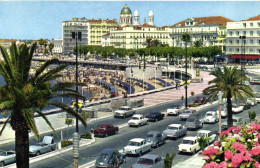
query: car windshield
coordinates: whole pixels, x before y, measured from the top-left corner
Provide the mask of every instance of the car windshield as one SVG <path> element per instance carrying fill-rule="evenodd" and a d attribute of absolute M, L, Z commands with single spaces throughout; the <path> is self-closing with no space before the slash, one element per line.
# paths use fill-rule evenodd
<path fill-rule="evenodd" d="M 151 138 L 154 137 L 154 134 L 147 134 L 147 137 Z"/>
<path fill-rule="evenodd" d="M 200 137 L 205 137 L 205 133 L 199 132 L 198 132 L 197 136 Z"/>
<path fill-rule="evenodd" d="M 213 114 L 211 113 L 207 113 L 206 116 L 213 116 Z"/>
<path fill-rule="evenodd" d="M 119 110 L 128 110 L 128 108 L 124 107 L 120 107 Z"/>
<path fill-rule="evenodd" d="M 182 144 L 193 144 L 193 141 L 191 140 L 183 140 Z"/>
<path fill-rule="evenodd" d="M 145 158 L 141 158 L 138 160 L 138 164 L 152 165 L 153 165 L 153 161 L 154 160 Z"/>
<path fill-rule="evenodd" d="M 108 159 L 108 154 L 106 154 L 102 153 L 97 160 L 99 162 L 106 162 Z"/>
<path fill-rule="evenodd" d="M 191 114 L 191 111 L 184 111 L 183 113 L 187 114 Z"/>
<path fill-rule="evenodd" d="M 129 146 L 140 146 L 140 144 L 141 143 L 137 142 L 130 141 L 129 144 Z"/>
<path fill-rule="evenodd" d="M 139 120 L 139 117 L 133 117 L 130 119 L 135 120 Z"/>
<path fill-rule="evenodd" d="M 189 118 L 188 117 L 187 122 L 194 122 L 195 119 L 193 118 Z"/>
<path fill-rule="evenodd" d="M 168 129 L 173 130 L 178 130 L 178 127 L 170 126 L 169 125 Z"/>
<path fill-rule="evenodd" d="M 0 156 L 6 156 L 6 152 L 2 151 L 0 151 Z"/>

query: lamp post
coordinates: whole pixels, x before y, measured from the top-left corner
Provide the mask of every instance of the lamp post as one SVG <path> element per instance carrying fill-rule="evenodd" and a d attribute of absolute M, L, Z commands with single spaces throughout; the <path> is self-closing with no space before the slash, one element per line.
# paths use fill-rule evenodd
<path fill-rule="evenodd" d="M 213 36 L 213 47 L 214 51 L 213 49 L 214 53 L 213 51 L 214 63 L 214 69 L 216 67 L 216 63 L 215 50 L 215 46 L 216 38 L 217 37 Z"/>
<path fill-rule="evenodd" d="M 78 39 L 81 40 L 81 32 L 72 32 L 72 38 L 76 40 L 76 75 L 75 73 L 76 77 L 76 90 L 78 93 L 78 50 L 77 41 Z M 78 98 L 76 95 L 76 110 L 77 114 L 79 110 L 78 103 Z M 78 121 L 78 117 L 76 117 L 76 132 L 79 132 Z"/>
<path fill-rule="evenodd" d="M 187 90 L 188 86 L 187 79 L 188 76 L 187 71 L 187 42 L 189 41 L 185 40 L 185 75 L 186 73 L 185 82 L 185 106 L 186 110 L 188 106 L 187 97 Z"/>
<path fill-rule="evenodd" d="M 218 94 L 219 98 L 218 102 L 219 104 L 219 138 L 221 134 L 221 126 L 222 122 L 221 121 L 221 115 L 222 117 L 221 112 L 222 107 L 221 109 L 222 103 L 222 98 L 223 94 L 220 90 Z"/>

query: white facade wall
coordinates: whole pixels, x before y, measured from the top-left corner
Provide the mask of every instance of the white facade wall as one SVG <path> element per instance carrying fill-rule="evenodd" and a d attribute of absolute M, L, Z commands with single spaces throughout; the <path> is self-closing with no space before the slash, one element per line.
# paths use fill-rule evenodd
<path fill-rule="evenodd" d="M 54 47 L 52 52 L 54 53 L 61 54 L 63 51 L 63 46 L 62 41 L 63 43 L 62 39 L 54 39 L 53 41 Z"/>
<path fill-rule="evenodd" d="M 246 36 L 245 43 L 245 54 L 253 54 L 260 55 L 260 20 L 258 21 L 246 21 L 232 22 L 228 22 L 227 25 L 227 33 L 226 38 L 227 36 L 226 45 L 226 53 L 229 54 L 241 54 L 241 51 L 244 55 L 244 49 L 241 50 L 241 46 L 244 47 L 244 40 L 242 43 L 242 40 L 238 38 L 240 37 L 238 36 Z"/>
<path fill-rule="evenodd" d="M 104 36 L 102 36 L 102 41 L 101 39 L 102 45 L 102 47 L 110 46 L 110 36 L 108 35 Z"/>

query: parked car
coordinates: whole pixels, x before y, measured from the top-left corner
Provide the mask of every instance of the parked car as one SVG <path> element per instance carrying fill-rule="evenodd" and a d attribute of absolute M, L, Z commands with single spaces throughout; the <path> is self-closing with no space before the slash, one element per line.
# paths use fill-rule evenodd
<path fill-rule="evenodd" d="M 109 135 L 113 135 L 118 133 L 119 129 L 117 126 L 113 126 L 113 125 L 109 123 L 104 123 L 106 124 L 102 124 L 98 125 L 98 127 L 92 132 L 94 132 L 94 136 L 100 136 L 107 137 Z"/>
<path fill-rule="evenodd" d="M 163 130 L 163 134 L 167 136 L 169 138 L 176 138 L 176 139 L 182 136 L 186 135 L 187 131 L 187 128 L 186 127 L 181 125 L 182 124 L 170 124 L 164 132 Z"/>
<path fill-rule="evenodd" d="M 197 135 L 196 137 L 184 137 L 182 143 L 178 146 L 178 150 L 181 152 L 188 153 L 196 154 L 195 153 L 200 150 L 200 147 L 197 139 Z"/>
<path fill-rule="evenodd" d="M 203 119 L 200 119 L 198 115 L 190 115 L 187 119 L 186 123 L 185 124 L 185 128 L 186 126 L 188 130 L 196 130 L 203 127 Z"/>
<path fill-rule="evenodd" d="M 130 120 L 128 121 L 128 125 L 131 126 L 139 126 L 139 127 L 143 125 L 146 125 L 148 123 L 148 119 L 146 118 L 141 114 L 134 114 Z"/>
<path fill-rule="evenodd" d="M 157 122 L 158 120 L 162 120 L 164 118 L 164 114 L 163 114 L 159 112 L 151 112 L 145 117 L 148 118 L 148 121 L 153 121 Z"/>
<path fill-rule="evenodd" d="M 221 116 L 222 118 L 226 118 L 227 116 L 227 111 L 226 104 L 225 104 L 221 106 Z M 217 112 L 217 116 L 219 116 L 219 107 L 217 107 L 216 112 Z"/>
<path fill-rule="evenodd" d="M 30 145 L 29 148 L 29 154 L 31 155 L 35 155 L 33 156 L 37 155 L 37 156 L 42 154 L 45 153 L 52 151 L 54 151 L 56 148 L 56 143 L 54 143 L 54 139 L 53 136 L 44 136 L 43 140 L 42 142 L 37 144 L 38 145 Z"/>
<path fill-rule="evenodd" d="M 259 103 L 260 103 L 260 94 L 259 93 L 255 93 L 257 94 L 254 94 L 256 102 Z"/>
<path fill-rule="evenodd" d="M 162 158 L 158 155 L 151 154 L 147 154 L 143 156 L 138 159 L 137 163 L 133 164 L 131 168 L 163 168 L 165 167 L 164 163 L 164 159 Z"/>
<path fill-rule="evenodd" d="M 215 123 L 219 121 L 219 117 L 217 113 L 218 112 L 212 111 L 208 111 L 208 113 L 207 111 L 203 120 L 204 123 Z"/>
<path fill-rule="evenodd" d="M 194 101 L 193 102 L 193 103 L 204 104 L 204 103 L 206 100 L 207 99 L 203 96 L 200 96 L 196 97 Z"/>
<path fill-rule="evenodd" d="M 252 106 L 256 106 L 257 104 L 256 100 L 253 96 L 252 98 L 248 98 L 247 100 L 247 104 L 248 103 Z"/>
<path fill-rule="evenodd" d="M 249 119 L 247 118 L 243 118 L 245 119 L 241 118 L 243 117 L 233 116 L 233 126 L 240 126 L 249 124 Z M 224 130 L 228 128 L 227 120 L 226 120 L 224 122 L 223 120 L 222 126 L 223 131 Z"/>
<path fill-rule="evenodd" d="M 250 103 L 246 101 L 245 103 L 240 103 L 241 106 L 243 106 L 243 110 L 246 110 L 251 108 L 251 103 Z"/>
<path fill-rule="evenodd" d="M 232 103 L 232 112 L 235 113 L 239 113 L 243 111 L 244 107 L 244 106 L 240 104 Z"/>
<path fill-rule="evenodd" d="M 210 137 L 209 141 L 209 145 L 210 144 L 217 140 L 218 136 L 219 135 L 215 132 L 213 132 L 209 130 L 199 130 L 197 134 L 197 137 Z"/>
<path fill-rule="evenodd" d="M 165 144 L 166 140 L 166 136 L 160 132 L 158 131 L 150 131 L 147 133 L 146 140 L 147 142 L 152 143 L 152 147 L 159 147 L 159 145 Z"/>
<path fill-rule="evenodd" d="M 192 114 L 196 112 L 196 110 L 190 109 L 184 109 L 180 115 L 179 116 L 180 120 L 185 120 Z"/>
<path fill-rule="evenodd" d="M 166 114 L 167 115 L 176 115 L 180 114 L 183 108 L 183 105 L 175 105 L 171 106 L 171 107 L 167 109 Z"/>
<path fill-rule="evenodd" d="M 131 115 L 135 114 L 136 111 L 131 108 L 132 107 L 126 106 L 121 106 L 119 109 L 114 111 L 114 116 L 115 118 L 120 117 L 125 118 L 129 116 L 133 116 Z"/>
<path fill-rule="evenodd" d="M 250 79 L 250 84 L 253 85 L 260 85 L 260 80 L 258 79 L 252 79 L 251 81 Z"/>
<path fill-rule="evenodd" d="M 112 167 L 116 167 L 121 164 L 126 162 L 126 157 L 125 155 L 118 152 L 118 150 L 111 148 L 107 148 L 109 149 L 104 149 L 96 160 L 95 165 L 96 168 L 103 168 Z"/>
<path fill-rule="evenodd" d="M 8 164 L 13 163 L 16 161 L 16 155 L 14 151 L 2 151 L 1 149 L 0 154 L 0 167 L 3 167 Z"/>
<path fill-rule="evenodd" d="M 127 155 L 136 155 L 140 156 L 144 153 L 152 150 L 152 143 L 148 142 L 144 139 L 140 138 L 135 138 L 130 140 L 128 145 L 127 146 L 123 148 L 123 152 Z"/>

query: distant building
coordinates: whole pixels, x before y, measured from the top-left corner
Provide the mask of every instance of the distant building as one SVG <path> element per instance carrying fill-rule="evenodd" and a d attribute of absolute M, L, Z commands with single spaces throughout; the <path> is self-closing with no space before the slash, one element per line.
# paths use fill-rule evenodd
<path fill-rule="evenodd" d="M 250 19 L 240 21 L 232 22 L 228 22 L 227 25 L 227 35 L 226 54 L 231 55 L 230 59 L 237 59 L 238 62 L 241 59 L 259 60 L 260 56 L 260 15 L 257 15 L 259 16 L 248 18 Z M 245 36 L 245 39 L 240 39 L 240 36 Z M 245 53 L 245 57 L 244 59 L 244 55 Z"/>
<path fill-rule="evenodd" d="M 171 37 L 173 40 L 173 46 L 182 47 L 186 46 L 182 40 L 181 41 L 181 36 L 186 32 L 188 32 L 191 36 L 191 43 L 187 44 L 190 46 L 196 41 L 201 41 L 204 47 L 205 46 L 213 46 L 213 45 L 218 43 L 220 27 L 225 26 L 227 23 L 233 21 L 229 19 L 222 16 L 214 16 L 212 17 L 197 17 L 191 18 L 193 17 L 187 18 L 187 19 L 173 25 L 172 28 Z M 222 40 L 221 43 L 221 47 L 226 42 Z"/>
<path fill-rule="evenodd" d="M 104 35 L 102 37 L 102 47 L 110 46 L 110 33 L 108 33 Z"/>
<path fill-rule="evenodd" d="M 53 53 L 60 54 L 63 52 L 63 43 L 62 45 L 63 41 L 62 39 L 55 39 L 52 41 L 54 45 L 54 47 L 52 51 Z"/>

